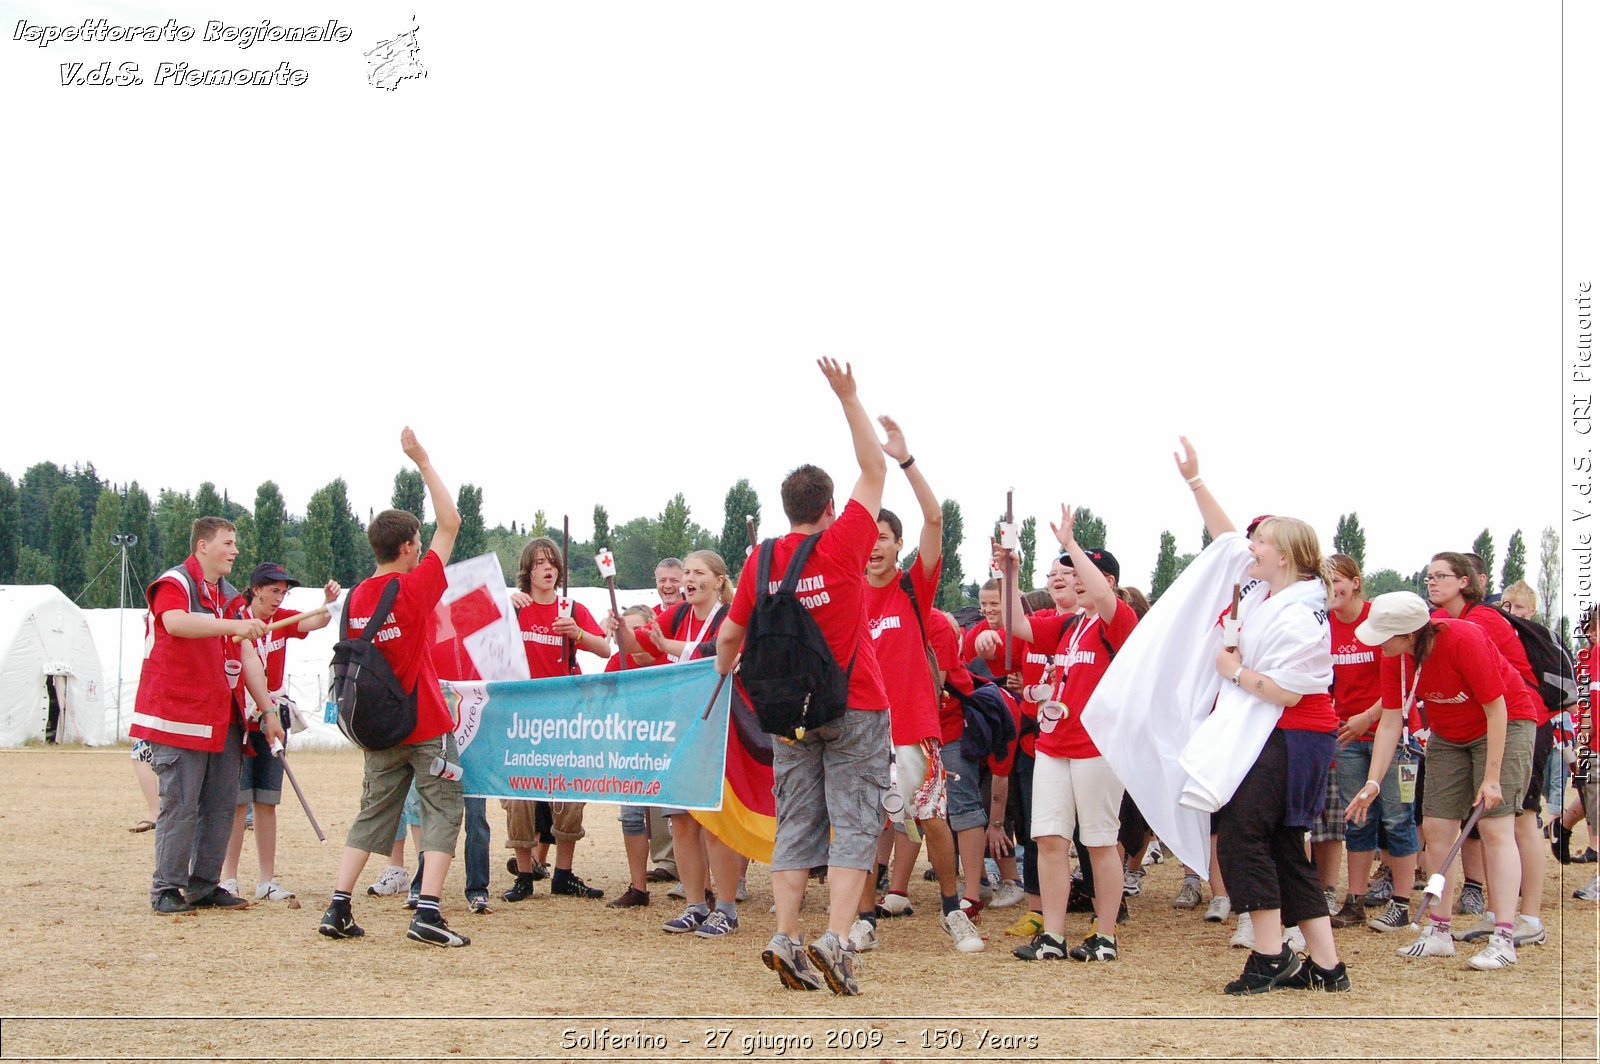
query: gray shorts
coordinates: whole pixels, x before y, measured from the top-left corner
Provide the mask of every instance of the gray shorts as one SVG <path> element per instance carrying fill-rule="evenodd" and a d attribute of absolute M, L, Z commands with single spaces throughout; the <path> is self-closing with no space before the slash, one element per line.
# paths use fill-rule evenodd
<path fill-rule="evenodd" d="M 431 740 L 378 751 L 364 751 L 363 790 L 359 814 L 348 831 L 346 846 L 384 855 L 391 853 L 407 795 L 414 781 L 421 810 L 421 850 L 455 854 L 464 812 L 462 782 L 433 775 L 430 769 L 435 758 L 443 754 L 449 762 L 460 762 L 453 734 L 448 732 Z"/>
<path fill-rule="evenodd" d="M 878 837 L 886 821 L 882 801 L 889 782 L 890 736 L 888 712 L 848 709 L 841 718 L 810 731 L 803 742 L 773 741 L 773 753 L 776 805 L 776 835 L 771 866 L 774 871 L 805 869 L 821 865 L 870 871 L 874 864 Z"/>

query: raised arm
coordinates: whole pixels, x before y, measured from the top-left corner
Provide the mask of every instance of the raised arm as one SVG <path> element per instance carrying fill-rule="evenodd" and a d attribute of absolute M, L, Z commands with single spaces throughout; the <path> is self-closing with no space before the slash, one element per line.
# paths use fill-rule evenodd
<path fill-rule="evenodd" d="M 1018 581 L 1007 580 L 1004 574 L 1018 572 L 1018 566 L 1013 554 L 992 540 L 992 558 L 995 568 L 1002 573 L 999 583 L 1002 600 L 1002 618 L 1006 615 L 1003 603 L 1010 598 L 1010 635 L 1031 643 L 1034 638 L 1033 628 L 1021 599 Z"/>
<path fill-rule="evenodd" d="M 883 453 L 895 461 L 904 471 L 921 511 L 923 523 L 918 546 L 918 555 L 925 576 L 931 579 L 935 567 L 942 557 L 943 541 L 943 510 L 939 500 L 928 484 L 905 441 L 903 431 L 891 417 L 883 416 L 878 419 L 888 437 L 882 446 Z"/>
<path fill-rule="evenodd" d="M 1174 453 L 1175 464 L 1194 494 L 1196 503 L 1208 531 L 1213 539 L 1220 537 L 1223 533 L 1234 531 L 1235 527 L 1199 476 L 1199 466 L 1196 452 L 1186 437 L 1180 436 L 1180 443 L 1183 449 L 1183 456 Z"/>
<path fill-rule="evenodd" d="M 856 383 L 849 362 L 842 367 L 835 359 L 818 359 L 818 364 L 840 402 L 849 426 L 860 471 L 860 475 L 850 497 L 864 507 L 875 519 L 881 506 L 883 489 L 886 476 L 886 465 L 883 452 L 870 418 L 858 398 Z"/>
<path fill-rule="evenodd" d="M 409 426 L 403 430 L 401 440 L 403 450 L 415 463 L 428 489 L 436 518 L 436 526 L 429 548 L 439 555 L 441 562 L 448 564 L 461 523 L 461 519 L 453 498 Z"/>
<path fill-rule="evenodd" d="M 1116 614 L 1118 599 L 1109 582 L 1076 540 L 1073 529 L 1075 514 L 1066 504 L 1062 504 L 1060 523 L 1051 522 L 1051 528 L 1061 546 L 1072 558 L 1075 572 L 1094 611 L 1104 623 L 1109 624 Z"/>

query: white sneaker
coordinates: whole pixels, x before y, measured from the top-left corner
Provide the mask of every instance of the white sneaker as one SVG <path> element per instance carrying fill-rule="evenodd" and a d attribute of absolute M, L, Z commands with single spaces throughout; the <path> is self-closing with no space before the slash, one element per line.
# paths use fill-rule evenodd
<path fill-rule="evenodd" d="M 1573 892 L 1572 896 L 1576 899 L 1584 901 L 1600 901 L 1600 875 L 1598 875 L 1589 884 Z"/>
<path fill-rule="evenodd" d="M 1158 840 L 1149 846 L 1141 861 L 1141 866 L 1146 868 L 1152 865 L 1161 863 L 1165 860 L 1166 852 L 1164 845 Z"/>
<path fill-rule="evenodd" d="M 965 912 L 958 909 L 945 915 L 941 921 L 941 925 L 950 936 L 956 950 L 967 953 L 980 952 L 986 948 L 983 939 Z"/>
<path fill-rule="evenodd" d="M 880 948 L 875 926 L 870 922 L 864 919 L 859 919 L 852 925 L 848 937 L 854 949 L 861 952 L 875 950 Z"/>
<path fill-rule="evenodd" d="M 219 889 L 228 893 L 238 895 L 237 879 L 232 878 L 219 882 Z"/>
<path fill-rule="evenodd" d="M 1546 932 L 1542 924 L 1536 926 L 1528 917 L 1519 913 L 1514 920 L 1513 940 L 1514 946 L 1519 947 L 1527 945 L 1543 945 L 1546 940 Z"/>
<path fill-rule="evenodd" d="M 1441 930 L 1430 920 L 1417 939 L 1407 945 L 1396 949 L 1399 955 L 1413 958 L 1454 956 L 1455 952 L 1455 942 L 1451 935 Z"/>
<path fill-rule="evenodd" d="M 668 891 L 668 896 L 677 899 L 686 899 L 685 890 L 681 882 L 677 882 Z"/>
<path fill-rule="evenodd" d="M 1491 935 L 1488 945 L 1468 960 L 1468 965 L 1477 970 L 1487 971 L 1511 966 L 1517 963 L 1516 947 L 1513 941 L 1500 934 Z"/>
<path fill-rule="evenodd" d="M 409 884 L 410 877 L 404 867 L 390 865 L 380 875 L 367 889 L 368 895 L 381 896 L 391 896 L 406 890 Z"/>
<path fill-rule="evenodd" d="M 1139 872 L 1125 871 L 1123 896 L 1139 896 L 1142 891 L 1142 868 Z"/>
<path fill-rule="evenodd" d="M 740 876 L 736 885 L 735 900 L 742 903 L 748 900 L 749 895 L 745 876 Z"/>
<path fill-rule="evenodd" d="M 1224 895 L 1215 895 L 1211 900 L 1204 915 L 1204 920 L 1208 922 L 1226 922 L 1231 912 L 1231 905 L 1229 897 Z"/>
<path fill-rule="evenodd" d="M 1307 950 L 1305 938 L 1298 926 L 1287 928 L 1284 934 L 1284 942 L 1294 953 L 1301 953 Z"/>
<path fill-rule="evenodd" d="M 1324 894 L 1328 915 L 1331 916 L 1339 912 L 1342 907 L 1342 903 L 1335 888 L 1324 888 L 1323 892 Z"/>
<path fill-rule="evenodd" d="M 1025 890 L 1014 880 L 1004 880 L 995 891 L 988 903 L 988 908 L 1002 908 L 1015 906 L 1021 903 L 1026 897 Z"/>
<path fill-rule="evenodd" d="M 1202 897 L 1201 882 L 1197 876 L 1185 876 L 1176 895 L 1171 903 L 1173 908 L 1189 910 L 1197 907 Z"/>
<path fill-rule="evenodd" d="M 877 904 L 883 915 L 891 916 L 911 915 L 912 907 L 909 897 L 903 893 L 887 892 L 878 900 Z"/>
<path fill-rule="evenodd" d="M 257 900 L 278 901 L 285 901 L 295 897 L 294 893 L 285 889 L 274 879 L 258 883 L 256 895 Z"/>
<path fill-rule="evenodd" d="M 1452 938 L 1456 941 L 1477 941 L 1489 938 L 1494 934 L 1496 927 L 1496 917 L 1492 911 L 1486 911 L 1475 922 L 1451 929 Z"/>
<path fill-rule="evenodd" d="M 1230 939 L 1230 946 L 1238 948 L 1254 949 L 1255 939 L 1252 917 L 1249 912 L 1238 914 L 1236 930 Z"/>

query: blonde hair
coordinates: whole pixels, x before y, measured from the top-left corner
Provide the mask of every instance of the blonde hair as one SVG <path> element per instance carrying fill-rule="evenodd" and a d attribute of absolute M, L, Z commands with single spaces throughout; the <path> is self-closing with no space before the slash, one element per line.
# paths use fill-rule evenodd
<path fill-rule="evenodd" d="M 642 624 L 648 624 L 654 619 L 655 613 L 650 607 L 642 605 L 633 605 L 624 609 L 622 613 L 622 617 L 633 616 L 639 618 Z"/>
<path fill-rule="evenodd" d="M 1314 528 L 1304 521 L 1290 517 L 1274 516 L 1263 520 L 1256 530 L 1262 539 L 1277 549 L 1295 569 L 1297 579 L 1316 578 L 1328 589 L 1328 582 L 1318 536 Z"/>
<path fill-rule="evenodd" d="M 701 560 L 719 581 L 718 597 L 722 605 L 730 605 L 734 596 L 734 585 L 728 574 L 726 563 L 716 551 L 703 549 L 694 551 L 686 556 L 685 563 Z"/>
<path fill-rule="evenodd" d="M 1537 612 L 1538 604 L 1538 596 L 1534 589 L 1521 579 L 1502 589 L 1502 603 L 1508 605 L 1514 603 L 1524 605 L 1531 611 Z"/>

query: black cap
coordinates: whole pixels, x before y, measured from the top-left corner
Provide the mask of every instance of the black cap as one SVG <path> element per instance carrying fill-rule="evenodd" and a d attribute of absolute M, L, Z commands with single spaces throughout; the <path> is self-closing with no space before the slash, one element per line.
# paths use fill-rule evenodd
<path fill-rule="evenodd" d="M 252 588 L 283 581 L 292 587 L 300 586 L 300 582 L 288 574 L 279 563 L 271 562 L 262 562 L 252 571 L 250 582 Z"/>
<path fill-rule="evenodd" d="M 1120 583 L 1120 564 L 1112 553 L 1102 548 L 1093 548 L 1083 551 L 1087 556 L 1101 572 L 1109 575 Z"/>

